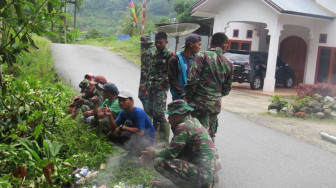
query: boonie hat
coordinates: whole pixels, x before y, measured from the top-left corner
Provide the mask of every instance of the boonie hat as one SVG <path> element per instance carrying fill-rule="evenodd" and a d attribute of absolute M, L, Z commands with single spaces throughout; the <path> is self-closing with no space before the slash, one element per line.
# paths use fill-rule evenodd
<path fill-rule="evenodd" d="M 185 45 L 184 45 L 180 48 L 185 48 L 189 43 L 194 42 L 192 43 L 200 42 L 201 40 L 201 39 L 200 35 L 196 34 L 189 34 L 185 39 Z"/>
<path fill-rule="evenodd" d="M 104 84 L 104 85 L 100 83 L 98 83 L 98 87 L 99 87 L 103 90 L 108 92 L 114 95 L 118 95 L 119 93 L 118 89 L 115 84 L 108 82 Z"/>
<path fill-rule="evenodd" d="M 132 98 L 133 99 L 134 98 L 131 92 L 126 90 L 122 90 L 124 91 L 121 91 L 119 95 L 118 96 L 118 97 L 125 98 Z"/>
<path fill-rule="evenodd" d="M 176 114 L 184 114 L 190 111 L 191 111 L 195 110 L 187 104 L 184 100 L 177 100 L 173 101 L 168 104 L 167 111 L 164 112 L 169 115 Z"/>
<path fill-rule="evenodd" d="M 85 79 L 81 81 L 79 85 L 79 86 L 81 89 L 80 93 L 82 93 L 86 91 L 90 86 L 90 84 L 89 80 Z"/>

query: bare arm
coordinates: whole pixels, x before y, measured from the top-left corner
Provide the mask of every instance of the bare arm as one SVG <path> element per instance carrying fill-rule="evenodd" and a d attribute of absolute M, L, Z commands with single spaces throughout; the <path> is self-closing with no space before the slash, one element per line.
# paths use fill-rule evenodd
<path fill-rule="evenodd" d="M 118 128 L 118 126 L 115 121 L 111 112 L 107 112 L 106 114 L 109 118 L 111 129 L 114 130 L 117 128 Z"/>
<path fill-rule="evenodd" d="M 173 57 L 169 59 L 168 64 L 168 74 L 169 84 L 170 86 L 176 93 L 177 94 L 181 96 L 182 95 L 184 95 L 184 92 L 180 85 L 178 78 L 179 75 L 178 60 L 177 56 L 173 56 Z"/>
<path fill-rule="evenodd" d="M 93 115 L 96 117 L 98 117 L 98 97 L 96 96 L 94 96 L 91 100 L 93 103 L 94 104 L 93 109 Z"/>
<path fill-rule="evenodd" d="M 130 132 L 134 134 L 138 134 L 142 136 L 144 135 L 144 131 L 142 131 L 137 128 L 133 127 L 129 127 L 123 126 L 122 129 L 123 131 L 127 131 Z"/>

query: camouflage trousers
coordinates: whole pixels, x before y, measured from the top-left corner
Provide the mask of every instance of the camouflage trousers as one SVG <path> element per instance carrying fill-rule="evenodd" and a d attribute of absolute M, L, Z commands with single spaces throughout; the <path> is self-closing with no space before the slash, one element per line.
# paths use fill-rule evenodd
<path fill-rule="evenodd" d="M 164 111 L 166 110 L 167 91 L 164 91 L 155 89 L 151 89 L 149 90 L 148 109 L 148 115 L 153 118 L 153 124 L 155 129 L 159 134 L 159 141 L 169 143 L 170 126 L 165 117 Z"/>
<path fill-rule="evenodd" d="M 157 158 L 155 165 L 155 167 L 156 171 L 173 182 L 173 183 L 179 187 L 188 188 L 198 188 L 209 187 L 213 181 L 213 174 L 200 167 L 193 164 L 188 161 L 177 159 L 164 160 L 161 158 Z"/>
<path fill-rule="evenodd" d="M 147 98 L 139 98 L 143 105 L 143 108 L 147 115 L 149 115 L 149 111 L 148 107 L 149 103 L 149 99 Z"/>
<path fill-rule="evenodd" d="M 218 117 L 217 119 L 218 114 L 210 114 L 203 111 L 200 111 L 196 110 L 191 112 L 191 115 L 199 120 L 201 124 L 205 127 L 212 139 L 214 140 L 215 136 L 216 132 L 217 134 L 218 122 Z"/>
<path fill-rule="evenodd" d="M 77 103 L 73 106 L 75 106 L 76 112 L 77 114 L 81 109 L 82 113 L 88 111 L 92 110 L 92 106 L 90 104 L 84 103 Z"/>
<path fill-rule="evenodd" d="M 98 129 L 97 130 L 103 133 L 104 133 L 108 134 L 111 130 L 112 132 L 111 128 L 110 121 L 108 116 L 106 116 L 102 118 L 98 118 L 96 117 L 92 118 L 89 124 L 94 127 Z"/>

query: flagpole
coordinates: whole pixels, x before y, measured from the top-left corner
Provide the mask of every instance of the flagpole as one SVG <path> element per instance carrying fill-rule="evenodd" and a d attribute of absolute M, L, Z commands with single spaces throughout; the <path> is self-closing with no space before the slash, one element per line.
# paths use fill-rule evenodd
<path fill-rule="evenodd" d="M 142 23 L 141 36 L 144 37 L 145 35 L 145 29 L 146 15 L 146 0 L 143 0 L 143 7 L 142 12 L 143 14 L 142 19 Z"/>

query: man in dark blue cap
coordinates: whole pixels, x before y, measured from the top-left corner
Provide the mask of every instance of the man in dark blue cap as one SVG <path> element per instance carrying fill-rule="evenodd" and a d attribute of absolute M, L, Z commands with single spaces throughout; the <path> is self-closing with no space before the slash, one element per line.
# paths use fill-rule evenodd
<path fill-rule="evenodd" d="M 104 84 L 98 83 L 98 87 L 102 90 L 104 99 L 105 99 L 101 106 L 99 108 L 98 101 L 98 97 L 96 97 L 92 98 L 92 102 L 94 103 L 93 110 L 90 114 L 84 114 L 84 116 L 86 115 L 90 115 L 92 116 L 88 118 L 87 122 L 91 124 L 91 125 L 98 126 L 98 130 L 99 129 L 104 132 L 108 133 L 110 131 L 110 127 L 108 114 L 110 113 L 116 118 L 121 110 L 120 106 L 119 105 L 119 101 L 117 97 L 119 93 L 118 89 L 115 84 L 108 82 Z"/>
<path fill-rule="evenodd" d="M 168 64 L 168 74 L 170 89 L 173 99 L 173 100 L 182 99 L 184 98 L 185 94 L 185 85 L 187 81 L 188 72 L 189 72 L 191 65 L 191 63 L 194 59 L 201 48 L 201 38 L 199 35 L 195 34 L 191 34 L 187 36 L 185 40 L 185 45 L 181 47 L 185 49 L 183 50 L 185 51 L 176 53 L 177 54 L 169 59 Z"/>

